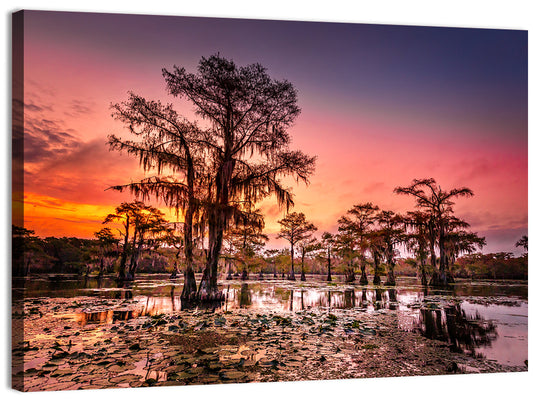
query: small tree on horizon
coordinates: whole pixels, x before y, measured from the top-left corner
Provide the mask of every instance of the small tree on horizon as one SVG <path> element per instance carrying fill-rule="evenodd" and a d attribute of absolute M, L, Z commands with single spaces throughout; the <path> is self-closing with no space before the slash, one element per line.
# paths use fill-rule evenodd
<path fill-rule="evenodd" d="M 295 280 L 294 265 L 294 250 L 296 245 L 302 241 L 310 238 L 317 229 L 315 225 L 306 220 L 305 214 L 293 212 L 288 214 L 282 219 L 277 222 L 282 226 L 279 233 L 278 232 L 277 238 L 282 238 L 288 240 L 290 245 L 291 265 L 291 270 L 288 276 L 288 280 Z"/>
<path fill-rule="evenodd" d="M 410 195 L 416 199 L 416 207 L 423 211 L 429 212 L 432 219 L 432 228 L 430 232 L 431 246 L 430 244 L 432 265 L 436 270 L 436 259 L 434 249 L 435 244 L 438 244 L 439 260 L 439 265 L 432 278 L 431 284 L 435 286 L 446 286 L 450 283 L 451 273 L 449 269 L 449 260 L 446 251 L 447 234 L 449 234 L 448 223 L 454 212 L 453 208 L 455 198 L 460 197 L 471 197 L 475 194 L 468 187 L 454 188 L 448 191 L 443 190 L 432 177 L 425 179 L 414 179 L 410 186 L 402 187 L 395 187 L 394 192 L 398 194 Z"/>
<path fill-rule="evenodd" d="M 360 283 L 362 285 L 368 284 L 368 279 L 366 273 L 366 266 L 367 264 L 366 253 L 370 248 L 370 244 L 369 240 L 371 232 L 371 227 L 374 223 L 376 219 L 376 213 L 379 209 L 378 207 L 369 202 L 354 205 L 348 210 L 347 214 L 339 219 L 339 233 L 345 235 L 345 244 L 352 246 L 352 251 L 358 261 L 361 272 Z M 353 279 L 349 275 L 348 280 Z"/>
<path fill-rule="evenodd" d="M 528 236 L 526 235 L 524 235 L 516 242 L 515 247 L 523 247 L 526 253 L 528 252 Z"/>
<path fill-rule="evenodd" d="M 99 278 L 103 277 L 108 267 L 108 258 L 113 254 L 119 252 L 117 247 L 120 240 L 113 235 L 111 230 L 109 227 L 105 227 L 94 233 L 94 235 L 98 241 L 98 249 L 99 247 L 98 256 L 99 269 L 98 276 Z"/>
<path fill-rule="evenodd" d="M 328 232 L 324 232 L 322 235 L 321 240 L 321 244 L 326 254 L 327 265 L 327 269 L 328 271 L 326 281 L 330 282 L 331 280 L 332 282 L 331 269 L 331 261 L 332 251 L 334 247 L 335 243 L 335 238 L 332 234 Z"/>
<path fill-rule="evenodd" d="M 301 281 L 306 281 L 305 270 L 305 256 L 319 249 L 320 245 L 315 237 L 310 236 L 309 238 L 304 238 L 298 245 L 301 256 Z M 310 230 L 311 234 L 317 230 L 317 228 L 313 226 L 315 228 Z"/>

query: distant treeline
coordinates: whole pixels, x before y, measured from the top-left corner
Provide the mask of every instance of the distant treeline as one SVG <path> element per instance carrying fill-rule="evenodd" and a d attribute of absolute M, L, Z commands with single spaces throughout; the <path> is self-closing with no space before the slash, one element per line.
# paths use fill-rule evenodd
<path fill-rule="evenodd" d="M 490 279 L 528 279 L 528 256 L 525 254 L 519 257 L 514 257 L 512 253 L 504 252 L 498 253 L 481 254 L 479 253 L 466 255 L 457 260 L 454 266 L 455 276 L 461 278 Z"/>
<path fill-rule="evenodd" d="M 101 239 L 84 239 L 73 237 L 50 237 L 42 238 L 35 236 L 33 231 L 13 225 L 12 245 L 13 249 L 13 276 L 25 276 L 33 274 L 47 273 L 88 275 L 92 273 L 106 274 L 116 272 L 118 266 L 117 262 L 120 257 L 120 246 L 116 244 L 110 247 L 103 247 Z M 145 273 L 161 273 L 168 272 L 170 268 L 168 260 L 174 256 L 171 249 L 161 249 L 157 252 L 146 253 L 139 261 L 138 271 Z"/>
<path fill-rule="evenodd" d="M 103 263 L 104 269 L 101 274 L 114 274 L 118 271 L 121 251 L 121 246 L 118 242 L 115 247 L 102 252 L 102 242 L 98 239 L 82 239 L 74 237 L 54 237 L 38 238 L 32 231 L 13 225 L 13 275 L 20 276 L 35 274 L 56 274 L 65 273 L 83 275 L 99 275 Z M 460 257 L 453 266 L 454 275 L 459 278 L 488 279 L 528 279 L 528 258 L 527 254 L 515 258 L 512 253 L 501 252 L 487 254 L 475 253 Z M 248 258 L 246 269 L 242 262 L 235 262 L 233 256 L 222 256 L 222 271 L 239 275 L 245 270 L 256 274 L 283 275 L 291 271 L 291 257 L 288 250 L 270 251 L 264 254 L 256 254 Z M 150 251 L 144 254 L 139 261 L 138 273 L 162 273 L 183 272 L 184 266 L 180 261 L 179 251 L 174 248 L 160 248 L 156 251 Z M 310 274 L 328 274 L 327 259 L 323 254 L 318 253 L 306 259 L 306 268 Z M 416 277 L 419 273 L 416 261 L 412 258 L 399 258 L 395 271 L 396 275 Z M 205 261 L 203 251 L 197 251 L 194 256 L 195 272 L 201 272 Z M 342 266 L 336 259 L 332 265 L 332 274 L 344 274 Z M 386 270 L 384 263 L 380 271 Z"/>

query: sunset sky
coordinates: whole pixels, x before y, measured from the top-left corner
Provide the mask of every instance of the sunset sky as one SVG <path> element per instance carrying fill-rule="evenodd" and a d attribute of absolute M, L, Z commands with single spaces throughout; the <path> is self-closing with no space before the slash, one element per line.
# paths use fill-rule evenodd
<path fill-rule="evenodd" d="M 272 78 L 289 80 L 296 87 L 302 112 L 292 129 L 293 148 L 318 157 L 316 171 L 309 186 L 294 184 L 296 211 L 301 211 L 322 230 L 336 231 L 337 219 L 354 204 L 370 201 L 385 209 L 401 212 L 414 208 L 413 199 L 393 194 L 394 187 L 407 185 L 415 178 L 433 177 L 445 189 L 466 186 L 474 190 L 475 197 L 456 201 L 456 215 L 471 223 L 472 229 L 488 239 L 484 252 L 505 251 L 519 253 L 513 244 L 527 232 L 527 31 L 463 29 L 296 22 L 44 12 L 25 12 L 24 38 L 25 194 L 25 226 L 40 235 L 91 237 L 101 226 L 101 220 L 121 202 L 132 200 L 131 194 L 106 191 L 109 186 L 134 181 L 144 176 L 135 158 L 109 151 L 106 142 L 108 134 L 131 138 L 122 125 L 111 118 L 110 104 L 125 100 L 130 90 L 149 99 L 176 100 L 166 94 L 161 69 L 178 65 L 194 71 L 201 57 L 219 53 L 241 65 L 258 62 L 267 68 Z M 266 232 L 273 238 L 283 215 L 272 200 L 262 204 L 267 218 Z M 176 102 L 176 109 L 194 119 L 191 104 Z M 285 243 L 272 239 L 271 246 L 280 247 Z"/>

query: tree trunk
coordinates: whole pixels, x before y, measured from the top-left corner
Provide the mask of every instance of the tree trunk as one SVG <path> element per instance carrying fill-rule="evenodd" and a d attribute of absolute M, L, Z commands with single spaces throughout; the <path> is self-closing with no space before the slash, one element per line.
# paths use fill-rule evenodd
<path fill-rule="evenodd" d="M 232 280 L 233 278 L 232 272 L 233 268 L 232 265 L 232 261 L 230 261 L 229 263 L 228 261 L 227 272 L 226 280 Z M 225 260 L 225 264 L 227 261 L 228 260 Z"/>
<path fill-rule="evenodd" d="M 124 279 L 125 281 L 126 273 L 126 265 L 128 253 L 129 226 L 130 222 L 129 219 L 129 215 L 126 215 L 125 234 L 124 240 L 123 249 L 121 260 L 119 267 L 119 274 L 118 279 L 123 281 Z"/>
<path fill-rule="evenodd" d="M 195 277 L 193 259 L 193 250 L 192 229 L 194 209 L 194 199 L 191 185 L 193 184 L 188 179 L 192 180 L 192 175 L 190 170 L 187 177 L 188 181 L 188 187 L 189 191 L 188 200 L 189 201 L 187 209 L 185 213 L 184 234 L 184 249 L 185 261 L 184 282 L 184 286 L 180 296 L 181 300 L 193 300 L 196 298 L 197 288 Z"/>
<path fill-rule="evenodd" d="M 304 264 L 305 250 L 302 249 L 302 254 L 301 271 L 301 281 L 306 281 L 306 278 L 304 268 Z"/>
<path fill-rule="evenodd" d="M 233 279 L 232 272 L 232 261 L 228 262 L 226 257 L 225 262 L 227 272 L 226 279 L 227 280 L 231 280 Z"/>
<path fill-rule="evenodd" d="M 346 282 L 354 282 L 355 280 L 355 276 L 351 263 L 349 263 L 348 268 L 348 269 L 346 272 Z"/>
<path fill-rule="evenodd" d="M 361 271 L 361 275 L 359 283 L 361 285 L 367 285 L 368 283 L 368 279 L 366 273 L 366 262 L 364 258 L 362 256 L 361 261 L 360 267 Z"/>
<path fill-rule="evenodd" d="M 198 299 L 205 301 L 218 301 L 222 300 L 222 293 L 218 291 L 217 282 L 218 262 L 222 246 L 224 226 L 226 225 L 229 200 L 229 187 L 235 164 L 235 160 L 231 159 L 231 144 L 228 140 L 225 150 L 225 156 L 217 173 L 215 179 L 216 196 L 215 205 L 211 207 L 208 217 L 209 239 L 209 244 L 207 262 L 198 290 Z M 229 131 L 225 133 L 229 136 L 231 134 Z"/>
<path fill-rule="evenodd" d="M 197 299 L 207 302 L 212 301 L 220 301 L 222 298 L 222 294 L 218 289 L 217 283 L 218 263 L 222 245 L 223 237 L 223 232 L 225 220 L 225 210 L 218 208 L 216 206 L 210 210 L 208 226 L 209 230 L 209 247 L 207 250 L 207 260 L 201 281 L 198 288 Z"/>
<path fill-rule="evenodd" d="M 104 263 L 104 259 L 103 255 L 100 259 L 100 266 L 98 276 L 98 278 L 102 278 L 104 274 L 105 265 Z"/>
<path fill-rule="evenodd" d="M 445 236 L 443 227 L 440 227 L 439 232 L 439 265 L 438 272 L 435 277 L 437 278 L 432 281 L 432 285 L 440 287 L 444 287 L 448 286 L 447 264 L 446 259 L 447 259 L 445 249 Z"/>
<path fill-rule="evenodd" d="M 242 272 L 241 276 L 241 280 L 248 280 L 249 277 L 248 274 L 247 268 L 245 267 Z"/>
<path fill-rule="evenodd" d="M 328 247 L 328 272 L 326 281 L 332 281 L 331 270 L 331 261 L 330 250 Z"/>
<path fill-rule="evenodd" d="M 288 273 L 288 280 L 295 280 L 294 265 L 294 247 L 292 243 L 291 244 L 291 271 L 289 275 Z"/>
<path fill-rule="evenodd" d="M 420 261 L 421 280 L 421 282 L 423 286 L 427 286 L 428 284 L 426 273 L 425 260 L 421 258 Z"/>
<path fill-rule="evenodd" d="M 28 257 L 28 262 L 27 260 L 25 271 L 21 274 L 24 276 L 28 276 L 30 274 L 31 258 L 32 257 Z"/>
<path fill-rule="evenodd" d="M 193 301 L 196 297 L 196 284 L 195 275 L 194 271 L 192 267 L 187 267 L 184 273 L 184 286 L 180 297 L 182 301 Z"/>
<path fill-rule="evenodd" d="M 197 298 L 202 301 L 218 301 L 222 299 L 222 294 L 218 291 L 217 282 L 218 260 L 221 249 L 223 236 L 223 224 L 219 219 L 223 217 L 222 215 L 212 215 L 216 211 L 211 211 L 212 214 L 210 218 L 209 227 L 209 247 L 208 251 L 207 262 L 198 290 Z"/>
<path fill-rule="evenodd" d="M 375 285 L 379 285 L 381 284 L 381 280 L 379 274 L 379 257 L 378 257 L 374 255 L 373 257 L 374 267 L 374 273 L 373 284 Z"/>
<path fill-rule="evenodd" d="M 395 286 L 396 284 L 394 273 L 394 263 L 392 260 L 388 260 L 387 264 L 388 268 L 387 279 L 385 283 L 385 285 L 390 286 Z"/>
<path fill-rule="evenodd" d="M 133 280 L 134 269 L 135 261 L 136 263 L 136 258 L 138 255 L 139 248 L 137 245 L 137 241 L 139 233 L 137 228 L 135 226 L 134 230 L 134 234 L 131 246 L 131 253 L 130 262 L 128 270 L 128 274 L 126 275 L 126 279 L 131 280 Z"/>

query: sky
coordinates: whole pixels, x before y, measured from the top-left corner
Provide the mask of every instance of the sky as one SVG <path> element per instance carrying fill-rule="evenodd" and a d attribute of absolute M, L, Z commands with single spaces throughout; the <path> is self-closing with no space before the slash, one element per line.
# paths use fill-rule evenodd
<path fill-rule="evenodd" d="M 484 252 L 519 252 L 513 244 L 527 232 L 527 31 L 223 19 L 25 11 L 24 32 L 24 225 L 40 236 L 65 236 L 92 237 L 104 218 L 121 202 L 133 200 L 130 194 L 106 190 L 109 186 L 133 182 L 144 176 L 135 158 L 109 151 L 106 141 L 109 134 L 130 138 L 125 128 L 111 117 L 110 104 L 125 100 L 129 90 L 145 97 L 175 103 L 178 110 L 193 119 L 192 106 L 167 95 L 160 69 L 179 65 L 193 72 L 201 57 L 219 53 L 241 65 L 259 62 L 274 79 L 287 79 L 296 87 L 302 112 L 292 129 L 292 148 L 317 156 L 317 168 L 308 186 L 289 181 L 295 195 L 295 211 L 302 212 L 323 231 L 336 231 L 338 218 L 354 204 L 371 201 L 384 209 L 403 212 L 414 208 L 413 199 L 393 194 L 394 187 L 407 185 L 415 178 L 433 177 L 444 189 L 468 186 L 476 195 L 456 201 L 456 214 L 471 224 L 471 229 L 488 239 Z M 283 214 L 273 200 L 262 203 L 271 246 L 279 247 L 286 244 L 274 238 Z"/>

